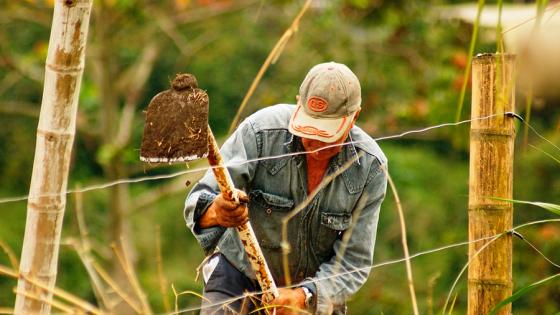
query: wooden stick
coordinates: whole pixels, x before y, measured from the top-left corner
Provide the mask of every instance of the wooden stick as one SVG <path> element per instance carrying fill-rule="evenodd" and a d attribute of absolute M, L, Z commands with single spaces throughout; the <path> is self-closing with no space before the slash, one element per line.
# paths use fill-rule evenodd
<path fill-rule="evenodd" d="M 170 313 L 171 309 L 168 298 L 168 287 L 167 283 L 168 283 L 167 279 L 163 270 L 162 247 L 161 244 L 161 230 L 160 225 L 156 225 L 156 262 L 157 266 L 158 282 L 163 303 L 166 313 Z"/>
<path fill-rule="evenodd" d="M 92 261 L 94 261 L 91 251 L 91 244 L 89 240 L 89 232 L 86 223 L 83 208 L 83 193 L 78 191 L 75 196 L 75 207 L 76 219 L 80 237 L 80 241 L 76 241 L 72 244 L 84 266 L 89 277 L 90 278 L 94 294 L 101 305 L 110 310 L 112 308 L 109 297 L 107 296 L 102 282 L 92 265 Z M 75 189 L 79 191 L 81 188 L 78 184 Z"/>
<path fill-rule="evenodd" d="M 11 248 L 9 247 L 7 243 L 0 239 L 0 249 L 2 249 L 6 254 L 7 255 L 10 262 L 12 268 L 17 269 L 19 265 L 19 262 L 15 254 Z"/>
<path fill-rule="evenodd" d="M 44 297 L 40 296 L 40 295 L 29 292 L 20 292 L 16 290 L 18 289 L 14 289 L 14 293 L 22 295 L 30 299 L 38 301 L 45 303 L 47 303 L 51 306 L 61 311 L 66 314 L 75 314 L 77 310 L 75 310 L 69 306 L 63 303 L 57 301 L 53 299 L 49 300 Z"/>
<path fill-rule="evenodd" d="M 406 225 L 404 216 L 404 212 L 402 206 L 396 187 L 385 165 L 382 166 L 382 167 L 387 176 L 387 179 L 393 193 L 398 214 L 400 223 L 401 231 L 401 240 L 403 248 L 405 259 L 405 263 L 407 274 L 407 281 L 411 297 L 413 311 L 414 315 L 419 315 L 419 313 L 416 296 L 412 271 L 412 267 L 410 262 L 410 258 L 407 239 Z"/>
<path fill-rule="evenodd" d="M 121 236 L 120 243 L 120 252 L 117 244 L 113 244 L 113 249 L 116 256 L 130 284 L 140 303 L 142 309 L 141 314 L 148 315 L 152 314 L 150 307 L 145 294 L 142 289 L 139 283 L 138 278 L 136 274 L 133 266 L 128 257 L 124 248 L 124 241 Z"/>
<path fill-rule="evenodd" d="M 477 56 L 473 61 L 472 94 L 472 114 L 470 150 L 469 207 L 469 241 L 495 235 L 512 228 L 513 207 L 512 203 L 492 198 L 512 199 L 514 140 L 515 134 L 513 117 L 504 114 L 514 110 L 514 84 L 511 83 L 514 76 L 514 55 L 485 54 Z M 511 235 L 507 234 L 496 240 L 484 251 L 476 254 L 488 242 L 477 242 L 469 244 L 469 257 L 471 261 L 468 268 L 468 314 L 487 314 L 494 305 L 512 294 L 512 246 Z M 511 314 L 511 305 L 501 309 L 499 314 Z M 477 118 L 492 115 L 498 115 L 492 119 L 477 120 Z"/>
<path fill-rule="evenodd" d="M 100 276 L 113 290 L 117 295 L 133 309 L 136 313 L 141 314 L 142 312 L 141 306 L 138 305 L 136 301 L 125 292 L 110 276 L 96 261 L 92 261 L 92 265 L 95 270 Z"/>
<path fill-rule="evenodd" d="M 279 295 L 278 290 L 272 276 L 251 225 L 249 221 L 247 223 L 236 228 L 238 232 L 252 267 L 256 274 L 257 279 L 263 292 L 263 302 L 268 303 Z M 211 166 L 221 191 L 228 200 L 237 200 L 237 193 L 230 175 L 226 167 L 223 166 L 223 161 L 217 143 L 209 126 L 208 129 L 208 136 L 209 140 L 208 149 L 208 161 Z"/>
<path fill-rule="evenodd" d="M 243 99 L 241 104 L 232 122 L 227 134 L 231 134 L 239 122 L 241 115 L 247 104 L 251 96 L 252 96 L 265 73 L 270 65 L 276 63 L 286 45 L 289 40 L 297 31 L 299 27 L 300 20 L 311 5 L 312 0 L 307 0 L 304 4 L 299 12 L 292 22 L 288 29 L 286 30 L 270 52 L 265 61 L 259 70 L 250 87 Z"/>

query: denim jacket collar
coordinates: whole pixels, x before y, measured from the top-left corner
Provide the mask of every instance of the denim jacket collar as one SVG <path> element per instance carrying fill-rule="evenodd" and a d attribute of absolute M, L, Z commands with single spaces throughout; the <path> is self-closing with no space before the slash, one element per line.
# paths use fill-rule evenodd
<path fill-rule="evenodd" d="M 341 174 L 341 176 L 349 193 L 353 194 L 361 192 L 366 175 L 362 172 L 360 172 L 359 162 L 355 161 L 352 165 Z M 348 161 L 355 158 L 358 153 L 354 145 L 344 145 L 342 150 L 336 156 L 331 159 L 328 172 L 332 173 L 336 171 L 344 165 Z M 301 138 L 289 133 L 288 132 L 287 141 L 283 144 L 287 146 L 286 152 L 302 152 L 305 150 L 301 141 Z M 287 159 L 275 159 L 275 164 L 270 170 L 279 170 L 287 163 Z M 296 158 L 300 166 L 305 160 L 304 155 L 298 155 Z"/>

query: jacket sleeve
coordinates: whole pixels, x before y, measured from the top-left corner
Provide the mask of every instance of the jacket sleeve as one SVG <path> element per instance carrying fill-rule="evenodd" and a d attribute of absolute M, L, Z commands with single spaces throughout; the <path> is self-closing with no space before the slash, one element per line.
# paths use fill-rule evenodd
<path fill-rule="evenodd" d="M 374 163 L 370 172 L 363 192 L 352 213 L 352 226 L 344 232 L 343 237 L 335 242 L 334 247 L 335 254 L 330 261 L 321 264 L 315 277 L 307 279 L 302 283 L 314 292 L 314 302 L 317 314 L 330 314 L 334 306 L 343 305 L 351 296 L 357 292 L 367 279 L 372 265 L 380 206 L 385 197 L 387 184 L 386 164 Z"/>
<path fill-rule="evenodd" d="M 246 120 L 241 124 L 230 138 L 225 142 L 220 150 L 223 160 L 227 167 L 236 188 L 247 191 L 253 177 L 257 162 L 253 161 L 258 155 L 257 136 L 250 121 Z M 207 255 L 213 252 L 220 239 L 226 230 L 226 228 L 217 226 L 208 228 L 200 228 L 197 223 L 200 218 L 206 211 L 215 198 L 220 192 L 212 171 L 210 168 L 198 183 L 193 188 L 185 200 L 184 215 L 187 225 Z"/>

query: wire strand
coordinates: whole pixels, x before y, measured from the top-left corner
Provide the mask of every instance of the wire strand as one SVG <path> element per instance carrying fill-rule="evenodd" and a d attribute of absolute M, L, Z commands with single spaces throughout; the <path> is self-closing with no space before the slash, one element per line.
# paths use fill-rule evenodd
<path fill-rule="evenodd" d="M 207 167 L 200 167 L 164 175 L 146 176 L 136 178 L 122 179 L 111 182 L 89 186 L 78 189 L 72 189 L 68 190 L 64 193 L 56 194 L 44 194 L 36 196 L 37 198 L 44 197 L 55 197 L 64 194 L 69 194 L 80 193 L 103 189 L 122 184 L 140 183 L 141 182 L 175 178 L 176 177 L 191 173 L 203 172 L 218 166 L 209 166 Z M 419 129 L 411 130 L 393 135 L 379 137 L 373 139 L 376 141 L 381 141 L 401 138 L 411 134 L 422 133 L 441 128 L 461 125 L 472 121 L 483 120 L 502 115 L 503 114 L 494 114 L 492 115 L 465 120 L 458 122 L 448 123 L 444 123 Z M 350 141 L 338 144 L 329 145 L 312 151 L 302 151 L 279 155 L 258 158 L 237 162 L 230 162 L 224 163 L 226 167 L 242 165 L 255 162 L 275 159 L 319 152 L 319 151 L 335 147 L 342 146 L 353 145 L 369 141 L 368 139 L 363 141 Z M 24 201 L 30 198 L 30 194 L 12 197 L 0 198 L 0 204 Z"/>
<path fill-rule="evenodd" d="M 534 225 L 553 222 L 560 222 L 560 219 L 546 219 L 542 220 L 532 221 L 518 225 L 507 231 L 490 236 L 481 238 L 475 240 L 459 242 L 420 252 L 410 255 L 409 259 L 411 259 L 430 254 L 442 251 L 483 241 L 496 239 L 501 236 L 508 233 L 513 233 L 522 228 Z M 399 263 L 406 261 L 406 258 L 400 258 L 379 263 L 364 267 L 354 269 L 324 277 L 315 279 L 314 281 L 323 281 L 338 277 L 346 276 L 354 273 L 378 268 Z M 247 295 L 245 294 L 216 303 L 204 305 L 204 308 L 217 306 L 228 303 L 234 302 L 245 297 Z M 179 312 L 166 313 L 168 315 L 172 315 L 181 314 L 185 312 L 190 312 L 204 309 L 200 306 L 194 307 L 184 308 L 178 311 Z M 289 286 L 285 288 L 293 288 L 313 282 L 311 281 L 305 281 L 300 283 Z M 267 292 L 263 291 L 250 293 L 253 295 L 259 295 Z M 549 261 L 555 266 L 557 265 Z"/>
<path fill-rule="evenodd" d="M 513 234 L 517 236 L 518 238 L 526 243 L 541 256 L 552 265 L 557 268 L 560 268 L 560 265 L 554 262 L 547 256 L 541 251 L 533 244 L 529 241 L 521 234 L 514 230 Z"/>

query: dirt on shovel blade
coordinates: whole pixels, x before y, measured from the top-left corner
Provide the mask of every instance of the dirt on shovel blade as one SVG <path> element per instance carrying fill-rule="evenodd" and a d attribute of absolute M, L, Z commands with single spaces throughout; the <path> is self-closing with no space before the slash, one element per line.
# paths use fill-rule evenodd
<path fill-rule="evenodd" d="M 209 99 L 206 92 L 197 88 L 196 78 L 190 74 L 178 74 L 172 83 L 172 89 L 161 92 L 153 98 L 148 106 L 141 148 L 140 159 L 145 162 L 154 163 L 166 163 L 181 162 L 206 157 L 208 152 L 208 107 Z"/>

